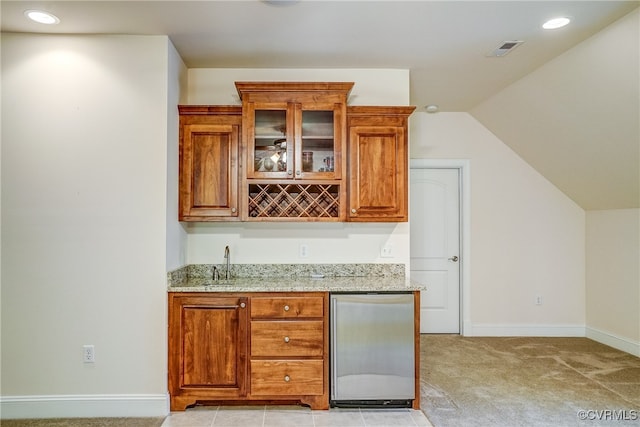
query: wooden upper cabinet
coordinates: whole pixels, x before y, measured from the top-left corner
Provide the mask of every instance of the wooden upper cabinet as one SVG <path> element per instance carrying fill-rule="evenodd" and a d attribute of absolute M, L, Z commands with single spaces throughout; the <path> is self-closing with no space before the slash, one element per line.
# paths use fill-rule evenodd
<path fill-rule="evenodd" d="M 246 149 L 246 178 L 251 179 L 335 180 L 340 180 L 345 172 L 342 156 L 346 147 L 345 119 L 346 111 L 346 99 L 354 83 L 236 82 L 236 86 L 243 103 L 243 145 Z"/>
<path fill-rule="evenodd" d="M 349 138 L 349 181 L 348 192 L 349 204 L 347 211 L 348 221 L 379 222 L 402 222 L 408 220 L 408 117 L 416 107 L 348 107 L 347 118 Z"/>
<path fill-rule="evenodd" d="M 180 148 L 179 221 L 238 220 L 239 210 L 238 188 L 239 172 L 239 146 L 241 130 L 241 109 L 237 107 L 180 106 Z"/>
<path fill-rule="evenodd" d="M 243 106 L 180 106 L 180 146 L 179 221 L 326 221 L 399 222 L 408 221 L 408 117 L 416 107 L 347 106 L 347 99 L 353 86 L 353 82 L 235 82 Z"/>

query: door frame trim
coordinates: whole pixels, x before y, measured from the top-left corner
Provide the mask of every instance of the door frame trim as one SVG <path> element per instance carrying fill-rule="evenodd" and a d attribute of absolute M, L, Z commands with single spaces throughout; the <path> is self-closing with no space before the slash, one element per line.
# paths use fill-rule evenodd
<path fill-rule="evenodd" d="M 410 169 L 458 169 L 460 180 L 460 247 L 461 251 L 460 262 L 460 335 L 467 336 L 471 336 L 473 330 L 471 326 L 471 301 L 470 297 L 471 293 L 471 261 L 470 250 L 471 246 L 470 237 L 471 236 L 470 227 L 471 210 L 470 179 L 471 172 L 470 167 L 470 160 L 466 159 L 410 159 Z"/>

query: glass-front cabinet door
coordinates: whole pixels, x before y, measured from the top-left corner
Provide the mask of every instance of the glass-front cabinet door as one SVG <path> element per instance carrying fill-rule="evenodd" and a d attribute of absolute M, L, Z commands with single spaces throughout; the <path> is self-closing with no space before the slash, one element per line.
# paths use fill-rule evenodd
<path fill-rule="evenodd" d="M 299 148 L 296 152 L 296 162 L 301 165 L 300 176 L 304 178 L 310 177 L 323 179 L 336 179 L 340 177 L 340 167 L 336 167 L 336 157 L 340 163 L 339 141 L 340 130 L 336 127 L 335 111 L 331 109 L 305 109 L 301 106 L 299 113 L 301 125 Z"/>
<path fill-rule="evenodd" d="M 339 119 L 342 109 L 329 105 L 315 104 L 307 106 L 301 103 L 272 103 L 268 104 L 258 103 L 248 103 L 247 113 L 254 125 L 248 127 L 247 168 L 247 178 L 290 179 L 341 179 L 341 148 L 342 142 Z"/>
<path fill-rule="evenodd" d="M 293 165 L 294 161 L 293 134 L 287 130 L 293 128 L 292 111 L 286 104 L 281 106 L 275 105 L 268 108 L 255 108 L 255 104 L 251 104 L 249 113 L 254 121 L 253 129 L 249 128 L 253 135 L 249 135 L 248 155 L 247 169 L 248 177 L 259 178 L 288 178 L 293 177 Z"/>

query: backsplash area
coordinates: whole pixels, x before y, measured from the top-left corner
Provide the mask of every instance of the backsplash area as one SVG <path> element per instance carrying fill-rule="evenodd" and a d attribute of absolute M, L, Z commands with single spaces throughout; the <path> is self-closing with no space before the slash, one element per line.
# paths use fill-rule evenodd
<path fill-rule="evenodd" d="M 288 277 L 308 277 L 319 274 L 328 277 L 405 277 L 405 264 L 383 264 L 232 264 L 230 270 L 232 278 Z M 191 264 L 172 271 L 167 274 L 168 287 L 178 285 L 189 278 L 201 277 L 206 278 L 212 277 L 214 266 L 221 272 L 225 272 L 225 264 Z"/>

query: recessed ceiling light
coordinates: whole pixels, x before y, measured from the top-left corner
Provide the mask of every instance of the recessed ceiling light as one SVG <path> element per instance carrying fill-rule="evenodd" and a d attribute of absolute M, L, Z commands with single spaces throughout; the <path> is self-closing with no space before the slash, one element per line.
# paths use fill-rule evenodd
<path fill-rule="evenodd" d="M 59 18 L 52 14 L 48 12 L 39 10 L 26 10 L 24 13 L 26 17 L 36 22 L 49 25 L 56 24 L 60 22 Z"/>
<path fill-rule="evenodd" d="M 555 29 L 563 27 L 570 23 L 570 18 L 566 17 L 558 17 L 560 18 L 555 18 L 551 19 L 544 23 L 542 27 L 545 29 Z"/>

